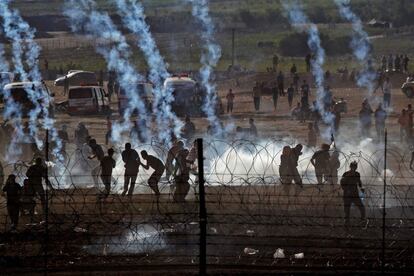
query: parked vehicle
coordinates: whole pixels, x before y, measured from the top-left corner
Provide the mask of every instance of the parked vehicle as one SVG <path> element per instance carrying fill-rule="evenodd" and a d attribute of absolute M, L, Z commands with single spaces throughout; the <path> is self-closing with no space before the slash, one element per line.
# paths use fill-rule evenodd
<path fill-rule="evenodd" d="M 146 111 L 148 112 L 152 110 L 153 84 L 145 82 L 139 82 L 137 85 L 137 89 L 138 95 L 140 95 L 142 100 L 143 100 L 147 110 Z M 118 106 L 119 114 L 122 116 L 128 106 L 129 100 L 129 98 L 127 94 L 121 86 L 118 91 L 114 91 L 117 93 L 118 101 Z"/>
<path fill-rule="evenodd" d="M 178 115 L 183 117 L 187 115 L 196 117 L 205 116 L 204 111 L 203 113 L 202 108 L 204 97 L 204 91 L 201 89 L 196 81 L 185 75 L 175 76 L 166 79 L 164 83 L 163 89 L 171 89 L 174 99 L 172 106 L 172 111 Z M 141 82 L 137 84 L 138 94 L 144 102 L 148 113 L 151 112 L 154 94 L 153 84 L 146 82 Z M 117 92 L 118 98 L 118 106 L 120 115 L 123 115 L 129 103 L 129 97 L 121 87 Z M 218 99 L 216 110 L 217 110 L 219 114 L 223 113 L 223 108 L 220 99 Z"/>
<path fill-rule="evenodd" d="M 57 86 L 65 86 L 65 79 L 68 83 L 67 84 L 68 87 L 72 86 L 91 85 L 98 85 L 98 83 L 96 75 L 94 72 L 83 71 L 77 70 L 72 70 L 67 73 L 67 75 L 60 77 L 59 78 L 55 80 L 54 85 Z"/>
<path fill-rule="evenodd" d="M 31 94 L 36 93 L 45 93 L 49 99 L 50 104 L 48 108 L 49 108 L 49 113 L 53 116 L 54 106 L 54 102 L 53 100 L 54 94 L 51 94 L 44 82 L 16 82 L 8 84 L 4 87 L 4 94 L 6 95 L 10 94 L 13 100 L 20 105 L 22 114 L 23 117 L 27 117 L 32 109 L 36 107 L 37 104 L 42 104 L 40 103 L 33 102 L 33 97 L 31 97 Z"/>
<path fill-rule="evenodd" d="M 409 77 L 405 83 L 404 82 L 401 88 L 403 93 L 409 98 L 413 98 L 414 96 L 414 79 L 410 78 Z"/>
<path fill-rule="evenodd" d="M 73 86 L 75 87 L 70 87 L 68 95 L 68 103 L 67 110 L 70 115 L 91 114 L 110 114 L 111 111 L 109 103 L 108 96 L 103 87 L 97 86 Z"/>
<path fill-rule="evenodd" d="M 165 80 L 164 85 L 164 89 L 171 89 L 174 97 L 174 101 L 172 105 L 172 110 L 179 116 L 184 116 L 188 115 L 193 117 L 206 116 L 202 108 L 205 97 L 205 91 L 202 90 L 197 82 L 186 75 L 181 75 L 179 76 L 174 76 Z M 223 106 L 220 99 L 217 96 L 217 103 L 216 110 L 218 114 L 222 114 L 224 111 Z"/>

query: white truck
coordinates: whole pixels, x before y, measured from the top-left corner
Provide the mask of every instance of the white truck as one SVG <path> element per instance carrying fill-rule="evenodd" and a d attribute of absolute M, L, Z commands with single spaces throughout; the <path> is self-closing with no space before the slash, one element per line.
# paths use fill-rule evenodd
<path fill-rule="evenodd" d="M 173 76 L 165 80 L 164 85 L 164 89 L 171 89 L 174 98 L 174 102 L 172 104 L 172 109 L 177 115 L 182 117 L 187 115 L 194 117 L 202 117 L 206 115 L 203 111 L 203 104 L 205 97 L 205 91 L 203 91 L 197 82 L 188 76 L 186 75 L 180 75 L 178 76 Z M 217 102 L 216 111 L 219 115 L 223 113 L 223 107 L 221 101 L 217 96 Z"/>
<path fill-rule="evenodd" d="M 111 111 L 109 103 L 108 96 L 103 87 L 86 85 L 84 86 L 74 86 L 69 89 L 68 98 L 68 103 L 67 110 L 70 115 L 79 115 L 83 114 L 98 115 L 98 114 L 105 115 L 109 115 Z"/>

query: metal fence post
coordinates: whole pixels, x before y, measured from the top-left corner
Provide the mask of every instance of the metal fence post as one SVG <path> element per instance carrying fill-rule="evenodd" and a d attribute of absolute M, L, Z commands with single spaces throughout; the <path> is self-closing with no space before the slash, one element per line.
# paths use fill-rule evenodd
<path fill-rule="evenodd" d="M 47 275 L 48 271 L 48 240 L 49 236 L 48 223 L 49 223 L 48 218 L 48 207 L 49 209 L 48 202 L 49 198 L 48 189 L 48 183 L 46 183 L 45 196 L 44 217 L 45 215 L 45 227 L 44 248 L 44 275 Z M 46 129 L 45 150 L 46 171 L 46 175 L 48 178 L 48 168 L 47 163 L 49 160 L 49 131 L 50 130 Z"/>
<path fill-rule="evenodd" d="M 387 131 L 385 128 L 384 137 L 384 162 L 383 191 L 383 203 L 382 224 L 382 273 L 386 272 L 385 271 L 385 251 L 386 243 L 385 239 L 386 233 L 386 196 L 387 178 L 386 180 L 387 174 L 387 145 L 388 139 L 387 135 Z"/>
<path fill-rule="evenodd" d="M 203 139 L 197 139 L 198 157 L 198 164 L 199 198 L 199 222 L 200 228 L 199 261 L 199 275 L 206 275 L 206 246 L 207 224 L 207 213 L 205 204 L 204 175 L 204 167 L 203 144 Z"/>
<path fill-rule="evenodd" d="M 49 233 L 49 196 L 48 185 L 46 182 L 45 197 L 45 204 L 43 212 L 44 212 L 45 220 L 45 232 L 43 249 L 44 259 L 44 275 L 47 275 L 48 269 L 48 253 Z M 49 173 L 48 166 L 47 168 L 47 163 L 49 160 L 49 131 L 50 130 L 46 129 L 45 150 L 46 172 L 46 176 L 48 177 Z"/>

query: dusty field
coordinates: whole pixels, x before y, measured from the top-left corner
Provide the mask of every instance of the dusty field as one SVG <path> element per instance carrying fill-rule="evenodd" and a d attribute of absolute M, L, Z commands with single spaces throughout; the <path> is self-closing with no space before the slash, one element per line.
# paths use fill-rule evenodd
<path fill-rule="evenodd" d="M 269 95 L 262 96 L 260 112 L 255 112 L 251 92 L 255 80 L 268 82 L 273 80 L 273 76 L 262 73 L 257 75 L 251 75 L 239 79 L 240 86 L 236 86 L 234 80 L 222 81 L 218 83 L 219 94 L 225 107 L 226 104 L 225 96 L 229 88 L 232 88 L 236 96 L 235 98 L 234 111 L 233 115 L 223 114 L 220 119 L 226 124 L 234 124 L 235 126 L 248 127 L 248 118 L 254 118 L 259 132 L 259 137 L 284 137 L 288 136 L 296 138 L 299 142 L 306 143 L 307 124 L 291 120 L 290 115 L 291 108 L 288 107 L 287 97 L 279 97 L 278 106 L 276 112 L 274 111 L 272 97 Z M 342 98 L 346 100 L 348 104 L 348 113 L 343 114 L 341 128 L 348 137 L 352 137 L 358 139 L 359 135 L 358 120 L 358 114 L 363 99 L 367 97 L 366 92 L 350 84 L 348 88 L 343 86 L 343 84 L 335 83 L 332 87 L 334 97 L 338 99 Z M 409 104 L 413 104 L 414 100 L 406 97 L 401 91 L 400 87 L 404 78 L 403 76 L 395 76 L 393 80 L 392 105 L 392 111 L 389 113 L 386 126 L 388 130 L 390 141 L 399 144 L 399 127 L 397 123 L 397 117 L 401 110 Z M 57 126 L 64 124 L 68 125 L 69 129 L 69 133 L 73 139 L 73 132 L 78 122 L 83 121 L 91 131 L 91 132 L 102 144 L 104 141 L 104 134 L 106 133 L 105 116 L 70 116 L 66 114 L 57 114 Z M 201 138 L 205 133 L 208 123 L 206 119 L 194 118 L 198 134 Z M 48 82 L 49 86 L 56 94 L 56 102 L 65 100 L 61 89 L 53 86 L 53 82 Z M 118 119 L 117 108 L 117 104 L 113 102 L 112 107 L 115 110 L 113 119 Z M 379 89 L 374 96 L 382 101 L 382 93 Z M 296 96 L 293 101 L 293 106 L 300 101 L 300 97 Z M 315 88 L 312 88 L 311 99 L 315 98 Z M 375 129 L 373 125 L 372 132 L 372 136 L 375 137 Z M 375 109 L 376 105 L 371 107 Z"/>

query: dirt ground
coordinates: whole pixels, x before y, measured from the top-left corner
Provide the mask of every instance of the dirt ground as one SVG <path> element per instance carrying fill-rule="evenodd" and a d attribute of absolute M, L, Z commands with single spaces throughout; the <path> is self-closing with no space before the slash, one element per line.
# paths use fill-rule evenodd
<path fill-rule="evenodd" d="M 248 122 L 249 118 L 254 118 L 256 124 L 259 132 L 259 137 L 295 137 L 299 142 L 306 143 L 307 127 L 307 123 L 300 123 L 291 119 L 291 109 L 288 105 L 287 97 L 279 97 L 278 104 L 275 112 L 271 95 L 263 95 L 261 101 L 261 105 L 259 113 L 254 111 L 253 100 L 251 95 L 255 80 L 269 82 L 274 81 L 274 76 L 262 73 L 256 75 L 254 74 L 242 77 L 238 79 L 239 84 L 237 87 L 235 79 L 225 80 L 218 82 L 218 92 L 224 107 L 226 107 L 226 103 L 225 96 L 229 88 L 232 88 L 235 94 L 234 112 L 230 115 L 225 113 L 219 117 L 225 125 L 232 124 L 235 126 L 248 127 Z M 342 116 L 341 125 L 341 129 L 350 137 L 355 137 L 357 140 L 359 136 L 358 119 L 358 114 L 363 100 L 368 97 L 367 92 L 351 84 L 347 87 L 340 83 L 335 82 L 331 86 L 335 99 L 343 98 L 348 103 L 348 112 Z M 397 123 L 398 115 L 409 103 L 413 104 L 414 100 L 406 97 L 402 92 L 400 87 L 404 78 L 403 76 L 398 76 L 393 79 L 392 102 L 392 108 L 389 112 L 386 125 L 389 135 L 389 141 L 399 143 L 399 127 Z M 57 127 L 63 124 L 69 125 L 69 133 L 73 139 L 73 132 L 78 122 L 83 121 L 91 131 L 92 135 L 102 143 L 106 132 L 105 116 L 70 116 L 67 114 L 57 114 Z M 205 133 L 209 122 L 204 118 L 192 118 L 196 125 L 198 135 L 202 137 Z M 66 100 L 61 88 L 53 86 L 53 82 L 48 82 L 48 86 L 56 95 L 55 102 Z M 382 101 L 382 92 L 379 88 L 370 100 Z M 112 106 L 114 112 L 112 117 L 115 121 L 119 117 L 117 113 L 117 104 L 113 101 Z M 311 101 L 315 98 L 316 88 L 311 88 Z M 300 96 L 296 95 L 293 101 L 293 106 L 300 101 Z M 372 136 L 375 137 L 375 130 L 373 126 L 372 131 Z M 376 106 L 371 106 L 375 110 Z"/>
<path fill-rule="evenodd" d="M 258 270 L 264 273 L 270 270 L 285 273 L 294 273 L 318 271 L 345 273 L 350 270 L 365 272 L 379 271 L 382 239 L 382 224 L 381 209 L 367 204 L 368 221 L 360 221 L 357 213 L 352 213 L 352 223 L 350 227 L 344 227 L 340 194 L 337 187 L 322 187 L 318 190 L 314 187 L 291 187 L 289 193 L 295 197 L 286 197 L 286 188 L 279 186 L 260 187 L 246 186 L 242 187 L 208 187 L 206 200 L 208 213 L 207 236 L 207 260 L 213 275 L 236 269 L 251 271 Z M 99 208 L 96 199 L 96 192 L 92 189 L 72 190 L 63 190 L 51 195 L 48 235 L 44 232 L 45 224 L 25 225 L 27 218 L 22 218 L 22 227 L 18 233 L 0 233 L 0 266 L 8 273 L 41 272 L 44 268 L 45 243 L 47 246 L 47 262 L 51 275 L 72 271 L 76 275 L 81 272 L 104 271 L 110 275 L 128 275 L 128 270 L 153 275 L 184 273 L 196 274 L 199 252 L 198 202 L 190 200 L 185 204 L 173 204 L 167 196 L 162 196 L 157 206 L 152 195 L 135 195 L 129 199 L 111 195 Z M 387 271 L 405 273 L 411 270 L 413 251 L 411 239 L 412 211 L 408 208 L 389 208 L 387 212 L 386 247 Z M 285 258 L 273 258 L 277 247 L 284 250 Z M 293 257 L 299 253 L 305 254 L 303 259 Z M 35 221 L 42 219 L 39 213 Z M 169 267 L 174 270 L 166 272 Z"/>

